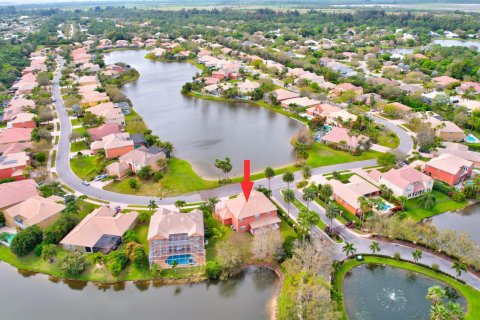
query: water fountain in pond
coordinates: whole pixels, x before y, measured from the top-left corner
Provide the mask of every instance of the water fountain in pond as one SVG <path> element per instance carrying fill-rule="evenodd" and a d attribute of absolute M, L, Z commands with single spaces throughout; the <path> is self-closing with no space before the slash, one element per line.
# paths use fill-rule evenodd
<path fill-rule="evenodd" d="M 387 309 L 393 311 L 397 311 L 401 310 L 405 307 L 407 300 L 403 292 L 404 291 L 387 288 L 383 288 L 382 292 L 378 293 L 376 296 L 381 305 Z"/>

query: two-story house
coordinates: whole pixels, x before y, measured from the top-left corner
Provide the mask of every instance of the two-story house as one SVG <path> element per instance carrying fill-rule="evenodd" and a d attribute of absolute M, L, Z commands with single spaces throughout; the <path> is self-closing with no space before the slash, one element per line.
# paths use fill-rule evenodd
<path fill-rule="evenodd" d="M 404 196 L 408 198 L 414 198 L 419 196 L 426 192 L 430 192 L 432 190 L 434 181 L 431 177 L 411 167 L 404 167 L 400 169 L 392 169 L 387 172 L 383 173 L 375 169 L 369 172 L 369 176 L 379 184 L 383 184 L 392 190 L 395 196 Z"/>
<path fill-rule="evenodd" d="M 425 164 L 424 172 L 435 179 L 442 181 L 449 184 L 449 185 L 453 186 L 466 179 L 470 177 L 472 173 L 474 165 L 472 161 L 465 160 L 457 156 L 450 154 L 445 153 L 431 160 Z"/>

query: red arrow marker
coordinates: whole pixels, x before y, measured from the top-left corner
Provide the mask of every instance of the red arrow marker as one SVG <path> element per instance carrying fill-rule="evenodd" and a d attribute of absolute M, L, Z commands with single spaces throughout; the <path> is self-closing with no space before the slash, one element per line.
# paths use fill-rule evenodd
<path fill-rule="evenodd" d="M 254 184 L 254 182 L 251 182 L 250 179 L 250 160 L 244 160 L 244 181 L 240 183 L 246 200 L 248 202 L 251 191 Z"/>

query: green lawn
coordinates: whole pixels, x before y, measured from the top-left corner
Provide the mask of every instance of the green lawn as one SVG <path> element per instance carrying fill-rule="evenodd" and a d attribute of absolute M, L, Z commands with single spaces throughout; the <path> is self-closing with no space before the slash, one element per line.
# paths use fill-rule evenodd
<path fill-rule="evenodd" d="M 88 144 L 86 141 L 79 141 L 71 143 L 71 147 L 70 151 L 72 152 L 76 152 L 89 149 L 89 145 Z"/>
<path fill-rule="evenodd" d="M 73 129 L 73 131 L 77 132 L 81 135 L 83 135 L 87 132 L 87 128 L 83 127 L 81 127 Z"/>
<path fill-rule="evenodd" d="M 431 191 L 436 198 L 436 203 L 435 207 L 430 210 L 427 210 L 420 206 L 418 202 L 418 198 L 408 200 L 405 207 L 407 215 L 413 218 L 414 220 L 419 221 L 426 218 L 449 211 L 458 210 L 464 208 L 468 203 L 468 201 L 460 202 L 456 202 L 451 199 L 446 195 L 438 191 Z"/>
<path fill-rule="evenodd" d="M 51 168 L 55 167 L 56 161 L 57 150 L 53 150 L 52 155 Z"/>
<path fill-rule="evenodd" d="M 58 145 L 59 140 L 59 136 L 55 136 L 55 145 Z"/>
<path fill-rule="evenodd" d="M 72 127 L 73 126 L 81 125 L 83 123 L 77 118 L 75 118 L 71 120 Z"/>
<path fill-rule="evenodd" d="M 387 130 L 381 132 L 383 133 L 379 135 L 378 140 L 378 144 L 392 149 L 397 148 L 400 142 L 399 138 L 394 132 Z"/>
<path fill-rule="evenodd" d="M 315 143 L 309 153 L 309 157 L 306 163 L 313 167 L 317 167 L 345 163 L 356 161 L 368 160 L 369 159 L 377 158 L 381 153 L 376 151 L 371 150 L 367 152 L 363 152 L 360 156 L 354 156 L 347 152 L 342 151 L 333 149 L 323 144 L 319 143 Z"/>
<path fill-rule="evenodd" d="M 90 180 L 94 178 L 98 173 L 99 168 L 98 167 L 98 161 L 101 157 L 97 155 L 98 156 L 89 156 L 75 157 L 69 161 L 73 172 L 81 179 L 86 180 Z"/>
<path fill-rule="evenodd" d="M 364 256 L 364 261 L 351 260 L 347 260 L 337 272 L 332 285 L 334 291 L 341 293 L 343 286 L 343 280 L 348 271 L 355 267 L 364 263 L 371 263 L 383 265 L 388 265 L 394 267 L 405 269 L 423 274 L 430 277 L 441 281 L 453 287 L 466 299 L 468 306 L 468 312 L 464 320 L 473 320 L 480 319 L 480 292 L 468 285 L 463 284 L 452 278 L 429 269 L 415 264 L 382 257 Z M 343 296 L 339 302 L 343 315 L 343 319 L 348 319 L 343 304 Z"/>
<path fill-rule="evenodd" d="M 161 181 L 157 183 L 152 180 L 146 181 L 139 181 L 139 187 L 135 190 L 131 189 L 129 185 L 129 179 L 128 177 L 120 181 L 111 183 L 105 187 L 106 190 L 126 194 L 154 196 L 170 196 L 179 195 L 201 190 L 217 187 L 220 185 L 218 181 L 210 180 L 204 180 L 195 173 L 187 161 L 175 158 L 168 159 L 168 168 L 167 172 Z"/>

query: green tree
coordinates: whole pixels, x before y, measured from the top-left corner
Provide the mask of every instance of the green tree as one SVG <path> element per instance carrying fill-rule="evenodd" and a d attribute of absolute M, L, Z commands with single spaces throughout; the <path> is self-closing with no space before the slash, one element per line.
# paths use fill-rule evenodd
<path fill-rule="evenodd" d="M 376 254 L 381 251 L 381 249 L 379 243 L 376 241 L 372 241 L 369 247 L 372 253 L 375 254 Z"/>
<path fill-rule="evenodd" d="M 182 200 L 176 200 L 174 204 L 176 208 L 180 210 L 181 209 L 186 205 L 186 201 Z"/>
<path fill-rule="evenodd" d="M 36 154 L 35 159 L 41 164 L 42 164 L 46 161 L 46 157 L 45 153 L 41 152 L 40 152 Z"/>
<path fill-rule="evenodd" d="M 139 184 L 137 180 L 138 179 L 132 178 L 131 177 L 128 181 L 129 187 L 132 189 L 136 190 L 138 188 Z"/>
<path fill-rule="evenodd" d="M 287 204 L 287 213 L 289 216 L 290 204 L 291 203 L 295 200 L 295 196 L 294 192 L 290 189 L 287 189 L 283 191 L 283 196 L 284 200 Z"/>
<path fill-rule="evenodd" d="M 330 219 L 330 229 L 334 228 L 333 227 L 333 220 L 340 214 L 340 210 L 338 206 L 333 202 L 329 203 L 328 204 L 325 212 L 327 218 Z"/>
<path fill-rule="evenodd" d="M 42 251 L 41 256 L 43 260 L 47 260 L 51 259 L 55 257 L 57 253 L 57 246 L 53 244 L 49 244 L 42 247 Z"/>
<path fill-rule="evenodd" d="M 217 279 L 219 278 L 222 271 L 222 269 L 220 265 L 215 261 L 209 261 L 206 263 L 205 270 L 206 274 L 209 279 Z"/>
<path fill-rule="evenodd" d="M 382 166 L 386 166 L 386 167 L 395 165 L 396 161 L 396 158 L 394 154 L 388 152 L 381 155 L 377 158 L 377 163 Z"/>
<path fill-rule="evenodd" d="M 303 240 L 305 240 L 305 235 L 308 234 L 310 229 L 320 221 L 320 219 L 317 213 L 304 208 L 302 208 L 299 213 L 297 221 L 301 228 L 303 232 L 302 231 L 303 236 Z"/>
<path fill-rule="evenodd" d="M 142 167 L 137 173 L 138 178 L 142 180 L 148 180 L 153 173 L 153 172 L 150 166 L 147 165 L 147 166 Z"/>
<path fill-rule="evenodd" d="M 128 260 L 128 258 L 124 250 L 118 250 L 110 252 L 107 256 L 106 260 L 107 262 L 107 266 L 113 275 L 116 276 L 124 269 L 127 264 Z"/>
<path fill-rule="evenodd" d="M 288 171 L 287 171 L 283 174 L 282 179 L 286 184 L 287 182 L 287 189 L 289 189 L 290 183 L 292 183 L 294 180 L 294 174 L 292 172 Z"/>
<path fill-rule="evenodd" d="M 399 195 L 398 200 L 401 206 L 402 211 L 405 210 L 407 201 L 408 201 L 408 198 L 404 196 L 400 196 Z"/>
<path fill-rule="evenodd" d="M 418 202 L 423 208 L 427 210 L 431 210 L 436 204 L 436 198 L 431 191 L 427 193 L 424 193 L 423 195 L 419 197 Z"/>
<path fill-rule="evenodd" d="M 347 256 L 347 257 L 352 255 L 356 253 L 356 249 L 353 243 L 349 242 L 346 242 L 342 248 L 342 250 Z"/>
<path fill-rule="evenodd" d="M 274 169 L 270 167 L 266 167 L 264 172 L 265 176 L 268 181 L 268 187 L 270 191 L 271 189 L 271 180 L 275 175 Z"/>
<path fill-rule="evenodd" d="M 34 225 L 34 226 L 29 227 L 20 231 L 16 235 L 13 239 L 11 244 L 10 249 L 15 255 L 20 256 L 24 256 L 30 253 L 36 246 L 42 242 L 43 234 L 42 230 L 38 226 Z"/>
<path fill-rule="evenodd" d="M 423 254 L 421 250 L 415 249 L 417 250 L 412 251 L 412 257 L 416 264 L 417 262 L 418 264 L 418 261 L 422 258 L 422 254 Z"/>
<path fill-rule="evenodd" d="M 462 273 L 467 271 L 467 266 L 465 262 L 460 260 L 454 260 L 452 264 L 452 270 L 453 268 L 456 272 L 457 277 L 460 277 Z"/>
<path fill-rule="evenodd" d="M 333 189 L 331 185 L 329 184 L 325 184 L 321 189 L 322 198 L 323 198 L 326 203 L 328 203 L 330 198 L 333 194 Z"/>
<path fill-rule="evenodd" d="M 308 180 L 312 175 L 312 167 L 306 164 L 302 166 L 302 175 L 305 180 Z"/>
<path fill-rule="evenodd" d="M 77 276 L 81 274 L 85 270 L 87 266 L 87 262 L 84 254 L 77 252 L 68 253 L 59 260 L 58 265 L 61 270 L 65 273 L 73 276 Z"/>
<path fill-rule="evenodd" d="M 305 188 L 303 191 L 302 199 L 307 202 L 307 209 L 309 209 L 310 202 L 314 200 L 317 193 L 317 191 L 315 187 L 313 186 L 312 186 Z"/>

